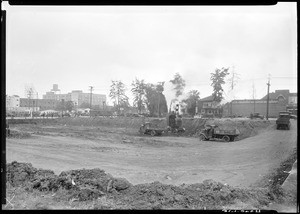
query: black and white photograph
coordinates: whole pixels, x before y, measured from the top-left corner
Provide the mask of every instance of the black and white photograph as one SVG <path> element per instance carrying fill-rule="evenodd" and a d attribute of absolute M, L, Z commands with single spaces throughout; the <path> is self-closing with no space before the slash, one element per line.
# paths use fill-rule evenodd
<path fill-rule="evenodd" d="M 273 5 L 94 5 L 12 5 L 7 2 L 1 2 L 1 65 L 1 83 L 5 90 L 3 94 L 3 131 L 2 150 L 1 172 L 5 179 L 5 194 L 2 210 L 178 210 L 262 212 L 266 210 L 291 213 L 299 212 L 297 197 L 297 2 L 279 2 Z"/>

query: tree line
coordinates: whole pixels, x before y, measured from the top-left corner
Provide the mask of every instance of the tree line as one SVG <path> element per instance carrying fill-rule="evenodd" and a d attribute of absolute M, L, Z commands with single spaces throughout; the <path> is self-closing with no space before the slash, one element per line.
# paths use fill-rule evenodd
<path fill-rule="evenodd" d="M 168 108 L 165 96 L 163 93 L 164 91 L 164 86 L 165 82 L 159 82 L 155 84 L 145 82 L 145 80 L 140 80 L 136 78 L 131 85 L 131 91 L 133 94 L 133 106 L 137 107 L 139 113 L 141 113 L 147 109 L 149 112 L 150 116 L 156 116 L 160 117 L 168 112 Z M 186 85 L 185 81 L 179 73 L 176 73 L 173 78 L 169 82 L 172 84 L 173 88 L 172 88 L 175 93 L 175 98 L 171 101 L 179 101 L 182 106 L 184 105 L 186 109 L 188 114 L 194 116 L 196 112 L 196 107 L 197 103 L 200 99 L 200 92 L 197 90 L 191 90 L 187 93 L 187 97 L 180 101 L 178 99 L 183 93 Z M 109 98 L 110 96 L 118 113 L 120 113 L 121 109 L 127 108 L 130 106 L 127 95 L 125 93 L 126 89 L 125 84 L 121 81 L 112 81 L 110 88 Z M 214 101 L 219 102 L 223 99 L 223 90 L 222 85 L 225 84 L 225 78 L 229 73 L 229 68 L 223 68 L 219 69 L 217 68 L 211 75 L 211 85 L 213 88 L 213 94 L 212 94 Z M 171 107 L 172 103 L 170 103 L 170 111 Z"/>
<path fill-rule="evenodd" d="M 131 84 L 131 91 L 133 95 L 133 106 L 137 108 L 139 113 L 145 112 L 147 109 L 150 115 L 159 117 L 168 113 L 168 108 L 166 99 L 164 93 L 164 88 L 165 82 L 159 82 L 155 84 L 145 82 L 145 80 L 140 80 L 136 78 Z M 173 85 L 174 97 L 170 104 L 169 111 L 171 111 L 172 102 L 178 102 L 185 108 L 187 113 L 193 117 L 196 113 L 196 108 L 197 104 L 200 99 L 200 92 L 197 90 L 190 90 L 185 98 L 179 100 L 179 96 L 183 95 L 186 83 L 180 74 L 176 73 L 173 78 L 169 82 Z M 130 107 L 128 96 L 126 94 L 126 85 L 121 81 L 112 81 L 109 96 L 114 104 L 114 110 L 119 113 L 123 110 Z M 211 85 L 213 88 L 213 100 L 220 103 L 223 98 L 223 86 L 225 83 L 225 78 L 229 73 L 229 68 L 223 68 L 219 69 L 217 68 L 214 72 L 210 74 Z M 60 101 L 54 109 L 62 111 L 66 110 L 70 111 L 74 109 L 74 103 L 71 101 Z M 87 103 L 82 103 L 78 108 L 89 108 L 91 104 Z"/>

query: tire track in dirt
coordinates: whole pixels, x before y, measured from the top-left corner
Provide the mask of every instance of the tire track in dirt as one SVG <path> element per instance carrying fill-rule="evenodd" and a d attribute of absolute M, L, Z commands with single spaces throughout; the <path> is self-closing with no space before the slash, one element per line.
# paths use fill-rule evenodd
<path fill-rule="evenodd" d="M 64 170 L 68 170 L 82 168 L 100 168 L 110 173 L 127 179 L 134 184 L 157 181 L 164 183 L 179 185 L 183 183 L 196 183 L 201 182 L 206 179 L 213 179 L 234 186 L 248 186 L 256 181 L 283 160 L 296 145 L 297 129 L 295 121 L 292 121 L 292 129 L 288 131 L 278 130 L 268 130 L 257 135 L 240 141 L 227 143 L 219 142 L 200 142 L 197 138 L 177 137 L 130 137 L 128 142 L 122 142 L 125 135 L 121 134 L 101 135 L 96 139 L 92 140 L 79 138 L 46 136 L 38 136 L 28 139 L 7 139 L 7 162 L 18 161 L 31 163 L 38 167 L 50 169 L 58 173 Z M 166 179 L 168 175 L 170 179 Z"/>

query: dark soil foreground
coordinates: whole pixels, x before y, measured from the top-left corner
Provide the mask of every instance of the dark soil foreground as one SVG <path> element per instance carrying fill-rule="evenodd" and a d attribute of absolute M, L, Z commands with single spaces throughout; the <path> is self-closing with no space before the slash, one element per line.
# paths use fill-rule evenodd
<path fill-rule="evenodd" d="M 123 178 L 115 178 L 109 174 L 100 169 L 85 169 L 65 171 L 59 175 L 55 175 L 53 171 L 35 168 L 29 163 L 19 163 L 15 161 L 7 164 L 7 197 L 12 198 L 12 194 L 23 194 L 23 203 L 8 204 L 2 209 L 201 209 L 215 209 L 219 210 L 239 202 L 240 203 L 248 204 L 249 209 L 265 209 L 271 203 L 283 203 L 288 194 L 277 184 L 273 183 L 273 185 L 248 189 L 235 188 L 212 180 L 206 180 L 201 183 L 177 186 L 167 185 L 157 182 L 146 184 L 133 185 Z M 26 200 L 36 201 L 36 203 L 26 203 Z M 48 198 L 47 200 L 41 197 Z"/>

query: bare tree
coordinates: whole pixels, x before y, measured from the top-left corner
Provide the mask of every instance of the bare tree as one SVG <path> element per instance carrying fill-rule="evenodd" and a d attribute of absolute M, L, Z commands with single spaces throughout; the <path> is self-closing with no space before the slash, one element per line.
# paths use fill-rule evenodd
<path fill-rule="evenodd" d="M 27 84 L 26 86 L 25 84 L 25 94 L 27 95 L 25 95 L 28 99 L 28 107 L 30 111 L 31 117 L 33 116 L 32 112 L 34 108 L 34 102 L 33 104 L 32 100 L 37 93 L 36 93 L 33 85 L 31 84 L 32 85 Z"/>
<path fill-rule="evenodd" d="M 233 65 L 232 68 L 231 76 L 228 80 L 228 81 L 230 84 L 230 90 L 233 90 L 236 85 L 238 82 L 238 81 L 240 78 L 239 76 L 241 75 L 237 73 L 235 73 L 235 69 L 234 71 L 235 67 Z"/>
<path fill-rule="evenodd" d="M 117 108 L 119 114 L 120 110 L 120 106 L 123 105 L 127 105 L 128 103 L 128 98 L 125 94 L 125 84 L 120 81 L 112 81 L 112 83 L 109 96 L 110 96 L 110 98 L 114 100 L 114 103 Z"/>
<path fill-rule="evenodd" d="M 135 81 L 133 81 L 131 85 L 132 85 L 133 88 L 131 90 L 134 96 L 134 105 L 138 107 L 139 114 L 140 113 L 141 113 L 143 106 L 144 108 L 145 102 L 145 91 L 146 85 L 144 81 L 145 80 L 138 80 L 136 77 Z"/>

